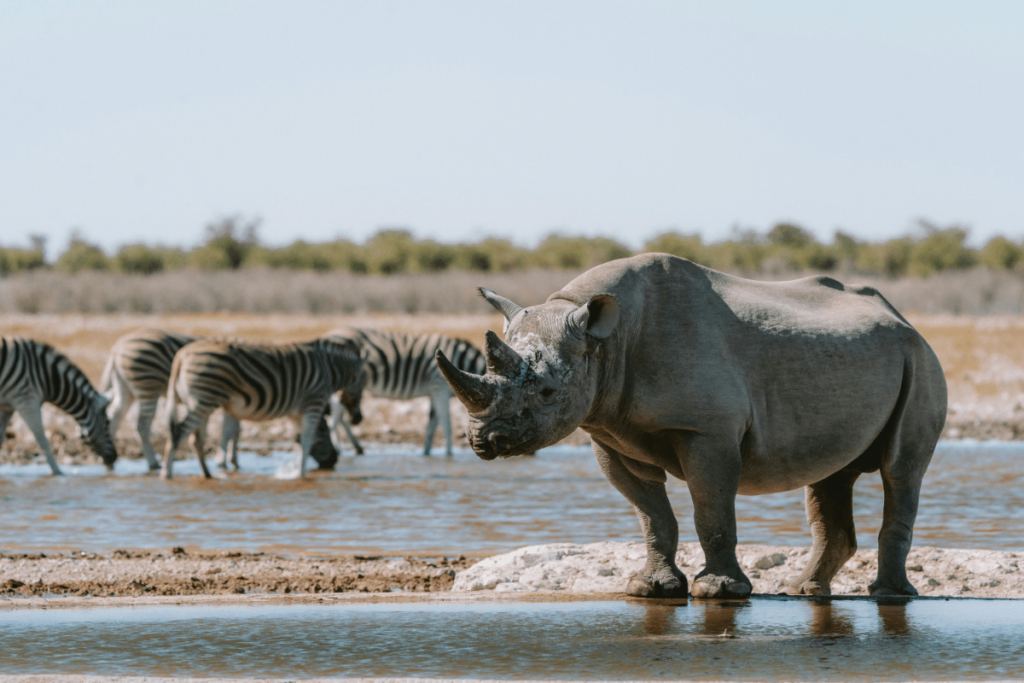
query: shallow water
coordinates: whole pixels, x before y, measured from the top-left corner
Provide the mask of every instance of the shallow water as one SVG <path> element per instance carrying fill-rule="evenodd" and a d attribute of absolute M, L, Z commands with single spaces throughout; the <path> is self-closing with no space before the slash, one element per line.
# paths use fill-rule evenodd
<path fill-rule="evenodd" d="M 242 453 L 243 472 L 209 482 L 199 477 L 196 461 L 178 462 L 172 482 L 145 475 L 142 461 L 119 462 L 115 474 L 107 477 L 103 466 L 68 468 L 66 477 L 50 478 L 46 465 L 0 466 L 0 550 L 109 550 L 122 547 L 237 549 L 300 553 L 490 554 L 530 544 L 640 539 L 639 525 L 630 505 L 606 482 L 588 448 L 555 448 L 543 450 L 538 456 L 484 462 L 468 451 L 459 451 L 454 458 L 423 457 L 410 450 L 371 451 L 366 457 L 342 457 L 336 472 L 302 481 L 275 480 L 273 474 L 295 460 L 292 452 L 265 457 Z M 1020 550 L 1024 545 L 1024 443 L 942 442 L 924 483 L 915 536 L 915 545 Z M 801 491 L 737 499 L 738 532 L 741 543 L 810 545 Z M 881 482 L 877 473 L 862 476 L 854 491 L 859 544 L 864 548 L 875 547 L 882 506 Z M 680 540 L 695 541 L 690 499 L 684 482 L 670 480 L 669 491 L 680 522 Z"/>
<path fill-rule="evenodd" d="M 959 680 L 1006 679 L 1024 676 L 1023 611 L 1011 600 L 919 600 L 880 604 L 870 600 L 826 601 L 763 598 L 737 602 L 698 602 L 676 606 L 615 602 L 435 604 L 421 603 L 222 607 L 160 607 L 0 611 L 0 669 L 6 674 L 90 674 L 152 676 L 312 677 L 316 676 L 443 677 L 518 679 L 622 679 L 895 680 Z"/>

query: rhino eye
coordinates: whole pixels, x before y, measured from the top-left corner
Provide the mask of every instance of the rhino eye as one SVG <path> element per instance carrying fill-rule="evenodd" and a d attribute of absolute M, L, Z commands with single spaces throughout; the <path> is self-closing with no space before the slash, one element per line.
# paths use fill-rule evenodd
<path fill-rule="evenodd" d="M 541 389 L 540 393 L 541 397 L 545 398 L 549 398 L 554 395 L 555 391 L 554 389 L 549 387 L 544 387 L 546 388 Z"/>

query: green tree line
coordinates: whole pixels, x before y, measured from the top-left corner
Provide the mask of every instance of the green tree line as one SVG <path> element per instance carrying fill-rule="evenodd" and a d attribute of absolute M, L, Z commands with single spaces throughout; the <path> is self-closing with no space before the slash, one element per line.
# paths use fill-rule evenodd
<path fill-rule="evenodd" d="M 417 239 L 405 229 L 382 229 L 361 244 L 342 239 L 315 244 L 301 240 L 279 248 L 262 244 L 258 235 L 259 222 L 230 217 L 207 225 L 204 242 L 192 249 L 134 244 L 124 245 L 110 255 L 78 233 L 73 234 L 67 249 L 51 263 L 44 258 L 44 240 L 34 236 L 32 248 L 0 248 L 0 275 L 46 268 L 72 273 L 87 270 L 145 274 L 184 269 L 221 270 L 264 268 L 384 274 L 462 270 L 488 272 L 506 272 L 530 269 L 585 269 L 609 261 L 636 253 L 614 239 L 551 234 L 530 250 L 504 239 L 490 238 L 474 243 L 442 243 L 427 239 Z M 706 244 L 700 235 L 668 231 L 647 240 L 640 252 L 669 252 L 719 270 L 756 274 L 761 272 L 850 271 L 891 276 L 927 276 L 939 271 L 983 266 L 995 270 L 1024 269 L 1024 244 L 996 236 L 979 249 L 967 245 L 968 230 L 958 226 L 940 227 L 922 221 L 916 233 L 880 242 L 862 241 L 839 230 L 827 245 L 796 224 L 780 223 L 765 232 L 737 231 L 730 239 Z"/>

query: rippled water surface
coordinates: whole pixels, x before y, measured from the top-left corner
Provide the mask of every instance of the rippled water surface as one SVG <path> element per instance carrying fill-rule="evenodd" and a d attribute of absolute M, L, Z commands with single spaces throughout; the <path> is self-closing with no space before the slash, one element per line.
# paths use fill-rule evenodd
<path fill-rule="evenodd" d="M 876 680 L 963 680 L 1008 679 L 1024 676 L 1024 650 L 1021 646 L 1024 612 L 1014 601 L 928 600 L 883 604 L 872 601 L 761 599 L 735 602 L 697 602 L 679 606 L 610 602 L 453 604 L 419 603 L 252 607 L 160 607 L 0 611 L 0 669 L 7 674 L 79 674 L 175 676 L 287 677 L 346 676 L 520 679 L 727 679 L 849 681 Z"/>
<path fill-rule="evenodd" d="M 639 526 L 630 505 L 605 481 L 588 448 L 551 448 L 536 456 L 485 462 L 465 450 L 450 459 L 393 451 L 343 458 L 335 472 L 301 481 L 278 480 L 272 475 L 296 456 L 290 452 L 263 458 L 243 453 L 241 473 L 208 482 L 200 477 L 196 461 L 179 462 L 172 482 L 145 475 L 141 461 L 118 463 L 116 474 L 105 477 L 103 467 L 66 468 L 68 476 L 52 478 L 45 465 L 0 467 L 0 550 L 44 550 L 184 547 L 275 551 L 290 553 L 494 553 L 530 544 L 611 540 L 640 540 Z M 916 545 L 1020 550 L 1024 543 L 1024 444 L 945 442 L 939 446 L 924 485 L 915 538 Z M 810 545 L 801 490 L 782 494 L 738 498 L 738 532 L 742 543 Z M 862 476 L 854 491 L 860 547 L 875 547 L 882 506 L 881 482 L 877 473 Z M 694 540 L 691 502 L 684 482 L 670 480 L 669 491 L 680 522 L 680 540 Z"/>

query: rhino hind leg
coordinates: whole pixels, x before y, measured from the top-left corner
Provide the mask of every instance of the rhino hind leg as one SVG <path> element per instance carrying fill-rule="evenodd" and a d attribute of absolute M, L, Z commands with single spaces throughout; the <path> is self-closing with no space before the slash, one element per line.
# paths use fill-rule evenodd
<path fill-rule="evenodd" d="M 665 472 L 656 468 L 635 463 L 632 468 L 626 466 L 620 453 L 593 440 L 593 451 L 607 479 L 634 507 L 644 533 L 647 549 L 647 557 L 644 569 L 629 580 L 625 593 L 631 596 L 645 598 L 686 598 L 688 594 L 688 584 L 685 576 L 674 563 L 678 542 L 678 525 L 665 489 Z M 631 470 L 645 467 L 651 470 L 645 477 L 638 476 Z"/>
<path fill-rule="evenodd" d="M 906 559 L 911 547 L 922 481 L 929 465 L 945 419 L 947 400 L 945 381 L 937 360 L 925 345 L 927 352 L 906 366 L 901 394 L 885 432 L 889 437 L 881 459 L 880 473 L 883 485 L 883 518 L 878 537 L 878 576 L 868 588 L 872 596 L 917 596 L 918 592 L 909 581 L 906 570 Z"/>
<path fill-rule="evenodd" d="M 853 470 L 843 470 L 805 488 L 806 513 L 813 539 L 813 546 L 810 560 L 802 573 L 787 582 L 786 593 L 798 595 L 831 595 L 831 580 L 846 562 L 853 556 L 857 549 L 856 535 L 853 517 L 852 495 L 853 487 L 861 472 Z"/>

